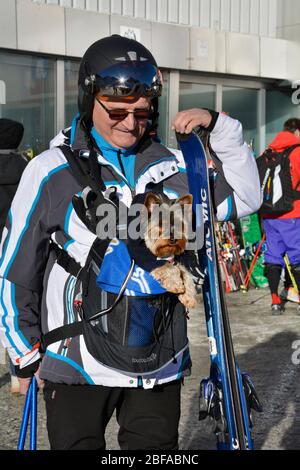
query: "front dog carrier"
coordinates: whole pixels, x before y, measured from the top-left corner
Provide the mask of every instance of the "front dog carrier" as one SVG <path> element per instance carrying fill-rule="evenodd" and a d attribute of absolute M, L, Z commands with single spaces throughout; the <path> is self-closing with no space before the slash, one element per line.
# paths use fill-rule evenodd
<path fill-rule="evenodd" d="M 56 258 L 57 263 L 77 279 L 73 307 L 78 313 L 82 321 L 60 327 L 44 335 L 42 343 L 44 351 L 51 343 L 81 335 L 83 335 L 87 349 L 92 356 L 102 364 L 117 371 L 134 376 L 153 374 L 172 362 L 177 363 L 177 359 L 183 352 L 188 350 L 188 345 L 186 319 L 186 310 L 178 300 L 176 295 L 166 292 L 161 287 L 161 292 L 154 295 L 142 293 L 135 293 L 131 296 L 132 291 L 127 288 L 135 272 L 141 270 L 130 257 L 129 268 L 120 283 L 120 290 L 113 292 L 99 288 L 99 277 L 109 244 L 117 244 L 118 240 L 101 240 L 97 238 L 91 248 L 84 267 L 80 266 L 69 254 L 55 244 L 51 246 Z M 83 169 L 69 148 L 63 147 L 62 149 L 77 179 Z M 90 187 L 97 189 L 98 202 L 103 202 L 104 198 L 99 188 L 105 186 L 89 182 Z M 84 169 L 84 177 L 79 176 L 81 184 L 86 184 L 87 173 Z M 89 210 L 89 220 L 93 218 L 93 210 Z M 91 199 L 95 208 L 96 195 Z"/>

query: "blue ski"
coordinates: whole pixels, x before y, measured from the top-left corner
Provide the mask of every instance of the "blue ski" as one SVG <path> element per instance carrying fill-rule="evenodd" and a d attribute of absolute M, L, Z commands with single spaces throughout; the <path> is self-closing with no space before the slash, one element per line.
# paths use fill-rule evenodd
<path fill-rule="evenodd" d="M 200 138 L 196 133 L 186 135 L 176 135 L 185 160 L 190 191 L 193 196 L 193 208 L 195 219 L 197 236 L 202 233 L 202 242 L 197 247 L 200 267 L 205 274 L 203 293 L 207 330 L 210 348 L 211 366 L 210 377 L 202 381 L 200 387 L 200 420 L 210 417 L 214 420 L 217 439 L 217 449 L 222 450 L 253 450 L 253 441 L 251 436 L 252 420 L 252 409 L 262 411 L 261 407 L 252 382 L 248 374 L 241 374 L 235 358 L 228 313 L 219 268 L 215 238 L 214 213 L 212 204 L 207 156 L 205 148 L 208 134 L 204 133 Z"/>

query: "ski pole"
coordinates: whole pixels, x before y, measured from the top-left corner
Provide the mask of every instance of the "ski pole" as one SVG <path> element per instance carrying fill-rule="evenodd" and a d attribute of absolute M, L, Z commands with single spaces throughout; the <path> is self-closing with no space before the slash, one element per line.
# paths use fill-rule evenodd
<path fill-rule="evenodd" d="M 37 438 L 37 391 L 38 393 L 37 381 L 35 377 L 33 377 L 32 382 L 32 387 L 31 392 L 32 396 L 31 401 L 31 407 L 30 426 L 30 450 L 36 450 Z"/>
<path fill-rule="evenodd" d="M 26 437 L 28 425 L 30 411 L 31 407 L 32 393 L 31 394 L 32 386 L 32 382 L 31 382 L 28 389 L 25 402 L 22 420 L 19 437 L 18 445 L 17 450 L 24 450 L 24 448 Z"/>
<path fill-rule="evenodd" d="M 30 415 L 30 450 L 36 450 L 37 419 L 37 382 L 35 377 L 33 377 L 29 386 L 26 396 L 22 420 L 19 437 L 18 445 L 17 450 L 24 450 L 27 432 L 28 427 L 29 417 Z"/>
<path fill-rule="evenodd" d="M 260 244 L 256 252 L 251 265 L 247 273 L 245 280 L 245 284 L 246 285 L 242 286 L 243 290 L 247 291 L 248 289 L 252 274 L 257 261 L 259 255 L 263 244 L 266 238 L 266 235 L 264 234 Z"/>
<path fill-rule="evenodd" d="M 235 240 L 234 235 L 234 234 L 231 223 L 229 221 L 227 224 L 229 231 L 233 248 L 240 271 L 241 279 L 243 284 L 245 284 L 246 278 L 245 280 L 244 275 L 240 257 L 238 247 Z"/>
<path fill-rule="evenodd" d="M 294 288 L 297 294 L 299 294 L 298 287 L 294 276 L 292 272 L 291 266 L 290 264 L 288 255 L 286 254 L 284 258 L 285 263 L 291 280 Z"/>

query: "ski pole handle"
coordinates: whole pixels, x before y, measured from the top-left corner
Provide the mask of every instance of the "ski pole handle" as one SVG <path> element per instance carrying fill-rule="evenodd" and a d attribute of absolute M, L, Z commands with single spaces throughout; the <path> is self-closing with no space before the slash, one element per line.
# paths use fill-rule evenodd
<path fill-rule="evenodd" d="M 21 425 L 17 450 L 24 450 L 25 443 L 28 425 L 30 411 L 31 409 L 32 391 L 32 387 L 33 381 L 31 381 L 27 392 L 26 397 Z"/>

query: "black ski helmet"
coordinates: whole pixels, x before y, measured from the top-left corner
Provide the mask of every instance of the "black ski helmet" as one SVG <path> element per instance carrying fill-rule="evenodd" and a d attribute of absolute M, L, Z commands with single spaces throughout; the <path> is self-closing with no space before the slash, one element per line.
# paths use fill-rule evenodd
<path fill-rule="evenodd" d="M 97 41 L 90 46 L 85 53 L 80 64 L 78 86 L 79 84 L 78 105 L 81 119 L 88 128 L 91 123 L 95 95 L 101 93 L 103 96 L 121 98 L 132 96 L 140 97 L 144 96 L 152 99 L 154 108 L 154 119 L 156 119 L 158 114 L 158 102 L 157 98 L 161 95 L 162 85 L 161 75 L 156 62 L 149 50 L 137 41 L 117 35 L 113 35 Z"/>

